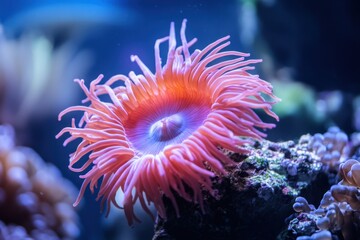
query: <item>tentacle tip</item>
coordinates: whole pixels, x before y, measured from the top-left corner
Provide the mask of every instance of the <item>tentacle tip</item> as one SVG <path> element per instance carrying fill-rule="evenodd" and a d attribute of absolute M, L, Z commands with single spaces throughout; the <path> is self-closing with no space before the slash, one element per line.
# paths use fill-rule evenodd
<path fill-rule="evenodd" d="M 136 60 L 137 56 L 138 55 L 131 55 L 130 58 L 131 61 L 134 62 Z"/>
<path fill-rule="evenodd" d="M 274 100 L 276 104 L 277 103 L 282 101 L 282 99 L 275 96 Z"/>

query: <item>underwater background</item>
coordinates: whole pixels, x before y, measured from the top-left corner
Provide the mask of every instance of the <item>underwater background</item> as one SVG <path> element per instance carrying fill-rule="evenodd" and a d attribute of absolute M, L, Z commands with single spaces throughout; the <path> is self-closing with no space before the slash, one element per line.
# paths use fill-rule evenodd
<path fill-rule="evenodd" d="M 72 120 L 68 115 L 59 123 L 57 115 L 66 107 L 79 104 L 84 95 L 72 80 L 76 78 L 84 79 L 87 84 L 101 73 L 107 78 L 117 74 L 127 74 L 131 71 L 139 72 L 138 66 L 129 60 L 131 55 L 137 54 L 150 69 L 154 70 L 154 41 L 168 35 L 170 22 L 175 22 L 176 33 L 180 30 L 182 19 L 187 19 L 187 39 L 199 38 L 194 48 L 201 49 L 223 36 L 230 35 L 231 50 L 251 53 L 252 58 L 260 58 L 264 61 L 256 65 L 255 73 L 263 79 L 272 83 L 275 95 L 283 100 L 272 108 L 280 118 L 276 128 L 267 131 L 269 141 L 298 140 L 302 134 L 325 133 L 329 127 L 336 126 L 348 135 L 360 131 L 360 88 L 359 69 L 360 43 L 360 4 L 355 0 L 295 0 L 255 0 L 161 1 L 129 0 L 51 1 L 39 0 L 33 1 L 20 0 L 16 1 L 0 1 L 0 125 L 11 126 L 14 144 L 33 149 L 44 162 L 53 164 L 62 174 L 57 174 L 59 189 L 69 188 L 68 192 L 75 196 L 83 181 L 68 169 L 68 159 L 75 146 L 64 148 L 61 141 L 55 139 L 55 135 Z M 121 210 L 113 209 L 107 218 L 100 210 L 100 205 L 91 192 L 87 190 L 79 206 L 66 217 L 68 225 L 65 235 L 72 239 L 96 240 L 101 239 L 151 239 L 154 234 L 154 224 L 148 216 L 141 216 L 142 223 L 130 228 Z M 4 224 L 15 223 L 22 213 L 0 207 L 0 230 L 5 231 Z M 0 138 L 0 151 L 5 138 Z M 79 112 L 72 117 L 80 118 Z M 69 207 L 72 199 L 65 202 Z M 62 185 L 63 179 L 70 180 Z"/>

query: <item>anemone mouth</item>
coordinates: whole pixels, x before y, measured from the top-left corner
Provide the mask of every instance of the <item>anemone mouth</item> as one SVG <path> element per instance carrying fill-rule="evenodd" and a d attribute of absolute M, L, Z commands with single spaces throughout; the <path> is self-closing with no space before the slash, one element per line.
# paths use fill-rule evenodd
<path fill-rule="evenodd" d="M 165 117 L 157 121 L 151 125 L 148 135 L 149 135 L 149 138 L 157 142 L 163 142 L 168 141 L 175 138 L 183 132 L 185 123 L 185 118 L 182 114 L 176 113 L 175 114 Z"/>
<path fill-rule="evenodd" d="M 127 120 L 124 125 L 125 131 L 128 138 L 136 150 L 142 154 L 159 154 L 167 145 L 179 144 L 186 139 L 203 124 L 211 110 L 211 105 L 210 98 L 206 94 L 191 92 L 186 92 L 185 88 L 180 87 L 180 90 L 175 90 L 166 91 L 153 98 L 148 99 L 139 104 L 137 108 L 130 112 Z"/>

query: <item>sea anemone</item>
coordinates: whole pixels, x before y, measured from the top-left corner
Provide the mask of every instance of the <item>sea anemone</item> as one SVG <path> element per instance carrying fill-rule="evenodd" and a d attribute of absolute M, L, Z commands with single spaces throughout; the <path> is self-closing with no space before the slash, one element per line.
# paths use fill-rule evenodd
<path fill-rule="evenodd" d="M 181 46 L 176 47 L 174 23 L 171 23 L 169 36 L 157 40 L 155 44 L 155 74 L 151 72 L 137 56 L 131 56 L 131 60 L 138 64 L 143 73 L 138 75 L 131 71 L 129 77 L 122 75 L 113 76 L 103 84 L 99 84 L 103 75 L 92 81 L 88 89 L 82 80 L 75 80 L 87 95 L 83 103 L 90 102 L 89 106 L 71 106 L 59 114 L 59 121 L 63 115 L 73 111 L 85 112 L 77 127 L 73 118 L 71 127 L 66 127 L 56 136 L 57 138 L 67 132 L 71 134 L 64 145 L 78 138 L 82 139 L 76 150 L 70 157 L 69 168 L 76 172 L 82 172 L 91 167 L 84 175 L 80 176 L 84 181 L 75 206 L 79 203 L 87 186 L 92 192 L 101 181 L 97 199 L 102 199 L 102 205 L 106 200 L 108 212 L 112 203 L 119 208 L 123 208 L 129 224 L 139 220 L 134 214 L 134 204 L 138 200 L 145 211 L 152 216 L 149 205 L 153 203 L 160 217 L 167 218 L 163 199 L 164 195 L 170 199 L 178 216 L 180 215 L 176 200 L 176 195 L 199 204 L 204 212 L 202 190 L 212 191 L 211 176 L 226 174 L 224 166 L 234 164 L 220 149 L 242 153 L 246 152 L 245 144 L 266 136 L 256 128 L 266 129 L 273 128 L 275 124 L 265 123 L 255 114 L 254 109 L 262 109 L 270 116 L 279 119 L 271 110 L 272 105 L 279 100 L 272 94 L 272 85 L 247 72 L 255 67 L 249 66 L 262 60 L 244 60 L 249 54 L 233 51 L 220 51 L 230 44 L 228 35 L 210 44 L 202 50 L 195 50 L 191 55 L 188 48 L 196 42 L 196 38 L 188 42 L 185 35 L 186 19 L 181 28 Z M 166 65 L 162 66 L 160 56 L 159 45 L 167 40 L 169 45 Z M 116 203 L 115 198 L 118 189 L 125 195 L 122 204 Z M 107 103 L 100 99 L 100 95 L 107 95 L 110 99 Z M 81 159 L 87 159 L 79 168 L 74 167 Z M 119 82 L 124 82 L 125 86 L 110 87 Z"/>

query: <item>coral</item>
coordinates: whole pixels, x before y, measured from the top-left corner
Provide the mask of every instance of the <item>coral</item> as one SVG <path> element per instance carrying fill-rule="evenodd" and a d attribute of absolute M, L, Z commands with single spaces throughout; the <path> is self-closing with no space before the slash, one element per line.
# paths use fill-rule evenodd
<path fill-rule="evenodd" d="M 317 231 L 320 230 L 330 232 L 332 237 L 339 236 L 345 240 L 358 239 L 360 236 L 359 226 L 360 220 L 358 212 L 360 206 L 359 199 L 359 190 L 353 187 L 338 185 L 333 185 L 330 191 L 326 192 L 318 208 L 316 210 L 313 205 L 309 205 L 304 198 L 297 199 L 293 207 L 295 211 L 300 213 L 296 217 L 291 220 L 288 229 L 293 235 L 298 236 L 297 240 L 308 239 L 313 239 L 303 236 L 313 234 Z M 301 230 L 299 232 L 299 225 L 306 226 Z M 309 226 L 313 226 L 310 229 Z"/>
<path fill-rule="evenodd" d="M 301 197 L 297 198 L 293 206 L 294 210 L 299 213 L 293 216 L 289 223 L 288 231 L 292 232 L 292 236 L 298 236 L 297 240 L 310 239 L 317 239 L 316 237 L 323 239 L 339 238 L 347 240 L 360 239 L 360 189 L 360 164 L 358 160 L 353 158 L 349 158 L 350 156 L 355 157 L 354 153 L 358 152 L 358 146 L 355 135 L 349 141 L 347 136 L 337 128 L 331 128 L 325 135 L 315 134 L 312 138 L 310 148 L 318 154 L 329 176 L 333 175 L 337 173 L 342 180 L 338 183 L 332 186 L 323 196 L 322 200 L 317 208 L 307 202 L 305 198 Z M 315 232 L 321 230 L 326 236 Z"/>
<path fill-rule="evenodd" d="M 309 212 L 313 210 L 314 210 L 314 206 L 309 204 L 308 203 L 306 199 L 302 197 L 297 197 L 295 200 L 295 202 L 293 206 L 293 209 L 297 212 Z"/>
<path fill-rule="evenodd" d="M 348 136 L 337 127 L 332 127 L 324 134 L 316 133 L 311 139 L 310 150 L 313 150 L 320 158 L 323 164 L 323 166 L 329 168 L 329 171 L 333 171 L 337 172 L 339 166 L 342 161 L 347 158 L 346 146 L 348 142 Z"/>
<path fill-rule="evenodd" d="M 336 202 L 346 202 L 350 206 L 352 210 L 356 211 L 360 211 L 360 193 L 358 188 L 357 187 L 349 186 L 337 185 L 333 185 L 330 190 L 331 194 Z"/>
<path fill-rule="evenodd" d="M 71 204 L 74 199 L 76 191 L 75 187 L 68 181 L 63 178 L 58 170 L 55 166 L 45 163 L 35 152 L 28 148 L 15 146 L 14 141 L 14 132 L 10 126 L 0 126 L 0 239 L 45 239 L 75 239 L 79 234 L 78 217 Z"/>
<path fill-rule="evenodd" d="M 345 162 L 341 164 L 339 168 L 339 172 L 340 176 L 343 180 L 342 184 L 344 184 L 357 187 L 358 188 L 360 188 L 360 162 L 354 159 L 350 159 Z"/>
<path fill-rule="evenodd" d="M 303 236 L 296 239 L 298 240 L 332 240 L 332 236 L 330 232 L 326 230 L 322 230 L 324 231 L 317 232 L 313 234 L 310 236 Z"/>
<path fill-rule="evenodd" d="M 87 171 L 82 177 L 84 182 L 75 205 L 79 202 L 88 186 L 92 192 L 101 180 L 98 195 L 109 211 L 112 204 L 119 208 L 123 208 L 129 224 L 139 220 L 134 211 L 134 203 L 138 200 L 145 211 L 152 216 L 149 206 L 152 202 L 162 218 L 166 218 L 166 211 L 162 198 L 163 194 L 170 199 L 179 217 L 180 213 L 175 196 L 179 195 L 185 200 L 198 203 L 204 212 L 202 189 L 213 192 L 210 177 L 226 174 L 224 166 L 235 164 L 217 148 L 221 147 L 239 153 L 248 152 L 244 145 L 267 136 L 258 129 L 274 128 L 274 124 L 263 122 L 253 109 L 260 109 L 273 118 L 279 119 L 270 109 L 279 100 L 272 94 L 272 85 L 247 71 L 253 69 L 252 65 L 262 60 L 245 59 L 249 54 L 233 51 L 221 51 L 230 44 L 228 35 L 212 43 L 203 49 L 190 53 L 189 48 L 196 42 L 196 38 L 188 42 L 185 35 L 186 20 L 184 20 L 180 31 L 181 45 L 176 47 L 174 24 L 171 24 L 169 36 L 155 41 L 155 73 L 151 72 L 137 56 L 131 56 L 131 60 L 138 64 L 143 73 L 138 75 L 132 72 L 128 76 L 116 75 L 101 85 L 102 74 L 87 87 L 83 80 L 76 80 L 86 94 L 85 102 L 90 106 L 73 106 L 60 113 L 59 120 L 64 114 L 74 111 L 85 112 L 77 128 L 74 118 L 71 126 L 63 129 L 56 137 L 68 132 L 71 136 L 63 143 L 66 144 L 78 138 L 83 139 L 70 159 L 70 169 L 77 172 Z M 167 62 L 162 67 L 159 45 L 165 41 L 169 43 Z M 115 199 L 118 190 L 125 194 L 123 203 L 117 203 Z M 104 94 L 112 101 L 106 102 L 99 98 Z M 121 84 L 115 88 L 112 84 Z"/>

